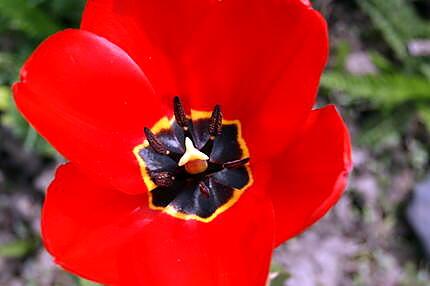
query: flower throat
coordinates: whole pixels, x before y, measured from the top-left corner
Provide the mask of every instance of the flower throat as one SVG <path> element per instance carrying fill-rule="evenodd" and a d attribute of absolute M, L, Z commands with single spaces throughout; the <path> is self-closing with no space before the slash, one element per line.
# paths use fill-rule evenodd
<path fill-rule="evenodd" d="M 174 97 L 173 104 L 174 117 L 170 120 L 166 117 L 162 118 L 153 128 L 144 128 L 146 139 L 144 143 L 135 147 L 134 152 L 140 164 L 143 179 L 149 190 L 149 204 L 152 209 L 160 210 L 179 219 L 192 219 L 204 222 L 208 222 L 235 204 L 242 194 L 252 183 L 252 178 L 249 166 L 249 153 L 241 134 L 241 127 L 239 121 L 224 120 L 220 105 L 216 105 L 212 112 L 192 111 L 190 117 L 186 115 L 179 97 Z"/>

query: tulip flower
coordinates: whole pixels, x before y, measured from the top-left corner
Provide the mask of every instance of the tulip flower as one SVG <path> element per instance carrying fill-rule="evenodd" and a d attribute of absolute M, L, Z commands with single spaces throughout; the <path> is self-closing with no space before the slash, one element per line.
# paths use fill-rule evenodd
<path fill-rule="evenodd" d="M 351 149 L 347 128 L 333 105 L 313 110 L 321 73 L 326 63 L 328 50 L 327 28 L 324 19 L 303 0 L 88 0 L 80 28 L 60 31 L 42 43 L 22 67 L 19 81 L 13 86 L 15 102 L 25 118 L 69 161 L 58 169 L 55 178 L 47 190 L 42 217 L 42 237 L 47 249 L 64 269 L 88 279 L 107 285 L 128 286 L 150 285 L 167 286 L 262 286 L 266 283 L 272 250 L 283 242 L 300 233 L 324 215 L 336 202 L 344 190 L 351 167 Z"/>

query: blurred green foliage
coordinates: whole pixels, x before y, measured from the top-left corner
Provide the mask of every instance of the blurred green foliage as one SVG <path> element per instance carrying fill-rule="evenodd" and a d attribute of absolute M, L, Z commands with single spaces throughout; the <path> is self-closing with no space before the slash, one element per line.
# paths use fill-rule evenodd
<path fill-rule="evenodd" d="M 84 0 L 0 0 L 0 112 L 2 113 L 1 122 L 12 129 L 17 136 L 23 140 L 26 149 L 35 150 L 44 154 L 54 154 L 53 149 L 41 139 L 19 114 L 16 110 L 11 98 L 10 86 L 17 78 L 19 69 L 25 60 L 41 41 L 50 35 L 60 30 L 71 27 L 78 27 L 80 18 L 85 2 Z"/>
<path fill-rule="evenodd" d="M 27 240 L 16 240 L 18 241 L 13 241 L 9 243 L 0 245 L 0 257 L 15 258 L 20 258 L 25 256 L 30 253 L 35 249 L 36 245 L 35 241 Z"/>
<path fill-rule="evenodd" d="M 41 138 L 35 132 L 20 115 L 16 109 L 11 96 L 11 85 L 17 79 L 19 69 L 24 61 L 43 39 L 59 30 L 69 27 L 78 27 L 80 15 L 84 5 L 84 0 L 0 0 L 0 125 L 9 127 L 23 143 L 25 149 L 51 156 L 56 154 L 50 146 Z M 21 259 L 34 252 L 40 243 L 38 238 L 23 238 L 0 245 L 0 257 Z M 83 280 L 77 280 L 76 285 L 86 286 L 95 285 Z M 32 284 L 30 280 L 28 285 Z"/>
<path fill-rule="evenodd" d="M 419 15 L 412 1 L 402 0 L 365 0 L 355 2 L 372 23 L 367 30 L 362 31 L 363 41 L 376 44 L 370 44 L 365 52 L 369 55 L 378 72 L 374 74 L 359 76 L 349 74 L 345 69 L 345 62 L 350 50 L 347 43 L 343 43 L 337 46 L 334 52 L 335 64 L 324 74 L 321 84 L 322 88 L 334 92 L 342 92 L 347 96 L 342 102 L 348 107 L 367 104 L 368 116 L 362 118 L 364 127 L 356 143 L 374 147 L 385 138 L 402 137 L 408 127 L 410 122 L 418 117 L 423 124 L 430 130 L 430 57 L 412 56 L 407 46 L 414 40 L 419 39 L 430 40 L 430 22 Z"/>
<path fill-rule="evenodd" d="M 97 284 L 87 280 L 81 278 L 77 280 L 77 285 L 80 286 L 100 286 L 100 284 Z"/>
<path fill-rule="evenodd" d="M 270 286 L 283 286 L 290 276 L 285 270 L 283 266 L 277 263 L 272 262 L 270 269 L 271 277 L 269 277 L 270 279 Z"/>
<path fill-rule="evenodd" d="M 0 85 L 9 84 L 16 78 L 18 70 L 22 63 L 40 42 L 47 37 L 59 30 L 69 27 L 78 27 L 80 17 L 85 1 L 80 0 L 0 0 L 0 31 L 1 35 L 0 44 Z"/>

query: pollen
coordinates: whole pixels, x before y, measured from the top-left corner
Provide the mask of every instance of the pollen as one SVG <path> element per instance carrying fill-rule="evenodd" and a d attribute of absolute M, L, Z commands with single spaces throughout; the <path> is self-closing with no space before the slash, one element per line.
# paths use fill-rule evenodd
<path fill-rule="evenodd" d="M 188 173 L 194 175 L 202 173 L 207 170 L 208 166 L 208 165 L 207 161 L 203 160 L 194 160 L 185 164 L 185 169 L 187 172 Z"/>

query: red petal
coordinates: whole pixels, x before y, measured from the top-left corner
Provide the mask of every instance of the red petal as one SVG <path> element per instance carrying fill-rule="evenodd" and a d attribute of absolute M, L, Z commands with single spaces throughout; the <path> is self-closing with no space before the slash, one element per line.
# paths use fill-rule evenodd
<path fill-rule="evenodd" d="M 335 204 L 346 187 L 348 176 L 352 166 L 351 159 L 351 149 L 348 131 L 334 106 L 329 106 L 322 109 L 313 111 L 306 122 L 301 134 L 273 164 L 273 183 L 270 189 L 275 211 L 275 219 L 277 223 L 276 236 L 276 245 L 301 232 L 320 218 Z"/>
<path fill-rule="evenodd" d="M 249 140 L 255 142 L 255 155 L 260 149 L 260 138 L 269 137 L 276 133 L 282 134 L 284 140 L 274 140 L 273 145 L 269 151 L 273 153 L 279 152 L 292 137 L 309 113 L 314 102 L 320 75 L 327 59 L 327 34 L 325 22 L 319 14 L 310 8 L 308 1 L 290 0 L 170 0 L 166 1 L 148 0 L 143 1 L 137 0 L 124 1 L 116 0 L 91 0 L 87 6 L 82 27 L 105 37 L 127 50 L 130 54 L 156 82 L 163 82 L 157 79 L 162 78 L 161 71 L 154 71 L 162 60 L 148 63 L 141 59 L 155 54 L 154 58 L 162 59 L 161 52 L 165 55 L 174 70 L 176 80 L 179 84 L 178 94 L 182 96 L 187 106 L 200 110 L 211 110 L 215 104 L 221 104 L 226 118 L 241 120 L 254 128 L 245 128 L 245 137 Z"/>
<path fill-rule="evenodd" d="M 73 165 L 68 164 L 59 169 L 55 180 L 48 190 L 43 212 L 42 226 L 44 243 L 59 264 L 70 271 L 100 283 L 127 286 L 131 285 L 224 286 L 262 286 L 267 277 L 273 243 L 273 213 L 270 201 L 257 186 L 251 187 L 232 208 L 223 213 L 210 223 L 183 220 L 172 217 L 161 212 L 147 209 L 147 197 L 127 195 L 101 187 L 80 174 Z"/>
<path fill-rule="evenodd" d="M 148 44 L 158 49 L 170 57 L 175 57 L 181 54 L 186 46 L 188 46 L 192 35 L 211 11 L 210 7 L 217 3 L 217 0 L 167 0 L 163 1 L 149 0 L 89 0 L 86 7 L 83 18 L 81 27 L 101 34 L 121 46 L 129 48 L 133 56 L 141 57 L 137 53 L 148 54 Z"/>
<path fill-rule="evenodd" d="M 146 32 L 150 31 L 154 36 L 165 35 L 165 33 L 154 33 L 160 29 L 166 29 L 171 22 L 164 22 L 162 17 L 158 17 L 160 13 L 152 13 L 157 5 L 138 0 L 119 1 L 109 0 L 89 0 L 84 11 L 81 28 L 102 36 L 118 45 L 127 52 L 142 69 L 149 78 L 157 93 L 161 95 L 171 104 L 172 97 L 178 94 L 178 90 L 176 82 L 169 63 L 164 54 L 160 51 L 160 47 L 155 42 L 148 38 Z M 165 4 L 166 8 L 170 11 L 171 21 L 180 14 L 181 5 L 175 8 Z M 169 31 L 168 36 L 179 38 L 181 34 L 173 30 L 173 26 L 169 26 Z M 148 24 L 155 20 L 161 27 L 156 29 Z M 175 45 L 167 41 L 166 46 L 176 51 Z M 159 6 L 163 6 L 160 1 L 154 1 Z M 149 26 L 144 30 L 143 25 Z"/>
<path fill-rule="evenodd" d="M 328 53 L 328 34 L 325 20 L 316 11 L 310 10 L 306 10 L 302 27 L 298 27 L 295 32 L 298 39 L 296 41 L 302 40 L 298 50 L 291 52 L 291 56 L 283 71 L 273 83 L 273 86 L 268 87 L 269 93 L 261 102 L 260 109 L 260 116 L 256 119 L 257 121 L 255 128 L 259 133 L 251 132 L 252 128 L 248 128 L 248 135 L 245 131 L 245 136 L 249 135 L 250 141 L 257 142 L 254 153 L 254 157 L 258 157 L 262 150 L 265 157 L 271 154 L 278 154 L 290 142 L 295 139 L 298 131 L 306 120 L 310 113 L 316 99 L 320 78 L 326 64 Z M 267 148 L 267 141 L 270 141 L 270 149 Z M 252 146 L 252 142 L 248 143 Z"/>
<path fill-rule="evenodd" d="M 251 116 L 255 118 L 260 114 L 271 117 L 270 113 L 261 113 L 266 103 L 277 99 L 277 104 L 282 103 L 283 112 L 294 118 L 296 108 L 305 105 L 309 111 L 314 101 L 316 87 L 327 56 L 327 34 L 324 20 L 313 10 L 295 1 L 274 1 L 260 0 L 235 1 L 223 0 L 214 5 L 211 14 L 195 35 L 184 55 L 181 63 L 186 75 L 187 89 L 186 94 L 190 95 L 191 107 L 198 109 L 211 109 L 215 103 L 222 104 L 226 117 L 238 117 L 242 119 Z M 308 86 L 313 86 L 311 93 Z"/>
<path fill-rule="evenodd" d="M 69 270 L 89 279 L 93 279 L 103 283 L 110 284 L 118 281 L 118 257 L 122 255 L 125 245 L 130 240 L 141 230 L 133 225 L 136 219 L 135 212 L 149 215 L 149 210 L 143 206 L 147 201 L 147 197 L 143 195 L 132 196 L 100 186 L 77 171 L 75 166 L 68 164 L 58 169 L 55 179 L 48 189 L 42 213 L 42 234 L 45 245 L 60 265 Z"/>
<path fill-rule="evenodd" d="M 155 95 L 147 79 L 140 69 L 124 51 L 106 40 L 91 33 L 77 30 L 67 30 L 51 37 L 40 46 L 26 63 L 21 72 L 21 81 L 14 86 L 15 100 L 20 110 L 36 129 L 66 157 L 94 175 L 102 177 L 119 189 L 132 193 L 137 193 L 146 191 L 140 175 L 139 167 L 133 154 L 133 147 L 143 142 L 143 126 L 152 126 L 164 113 L 160 99 Z"/>

